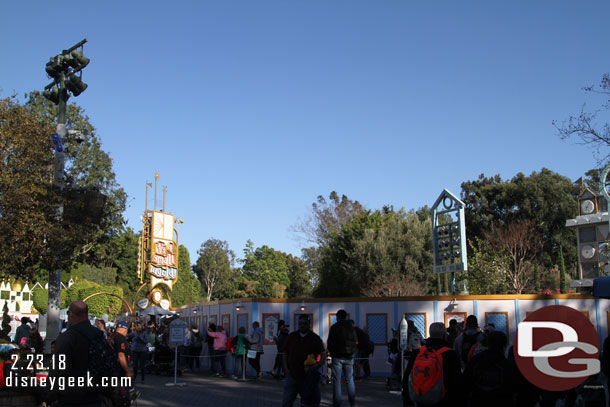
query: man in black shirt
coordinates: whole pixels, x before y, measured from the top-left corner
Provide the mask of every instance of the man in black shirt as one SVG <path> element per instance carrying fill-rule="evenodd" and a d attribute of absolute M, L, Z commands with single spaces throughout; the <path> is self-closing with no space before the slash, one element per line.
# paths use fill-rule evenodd
<path fill-rule="evenodd" d="M 348 398 L 349 404 L 353 407 L 355 404 L 355 387 L 353 373 L 354 355 L 357 349 L 357 338 L 356 333 L 352 325 L 346 320 L 347 312 L 342 309 L 336 313 L 337 322 L 331 326 L 327 342 L 328 350 L 332 358 L 333 398 L 333 405 L 336 407 L 341 407 L 341 377 L 343 376 L 347 384 Z"/>
<path fill-rule="evenodd" d="M 69 326 L 67 330 L 58 336 L 55 342 L 55 351 L 54 355 L 56 370 L 51 371 L 51 375 L 66 381 L 65 388 L 62 392 L 56 386 L 50 398 L 58 400 L 60 406 L 102 407 L 103 399 L 100 393 L 84 386 L 68 386 L 68 378 L 84 377 L 86 381 L 88 366 L 89 338 L 102 337 L 103 333 L 91 325 L 88 318 L 88 305 L 82 301 L 75 301 L 68 308 Z M 65 356 L 65 365 L 61 362 Z"/>
<path fill-rule="evenodd" d="M 284 356 L 282 360 L 286 378 L 283 397 L 283 407 L 291 407 L 296 399 L 298 393 L 301 395 L 301 405 L 319 405 L 320 401 L 319 376 L 319 369 L 322 365 L 326 357 L 325 352 L 324 345 L 320 337 L 309 329 L 310 325 L 309 318 L 305 315 L 300 315 L 298 322 L 298 330 L 289 334 L 284 347 Z"/>
<path fill-rule="evenodd" d="M 133 379 L 134 376 L 128 364 L 128 358 L 130 354 L 130 347 L 127 341 L 126 337 L 128 330 L 129 325 L 127 321 L 119 321 L 116 326 L 115 333 L 110 337 L 111 345 L 117 354 L 119 363 L 123 371 L 124 377 L 129 377 Z"/>

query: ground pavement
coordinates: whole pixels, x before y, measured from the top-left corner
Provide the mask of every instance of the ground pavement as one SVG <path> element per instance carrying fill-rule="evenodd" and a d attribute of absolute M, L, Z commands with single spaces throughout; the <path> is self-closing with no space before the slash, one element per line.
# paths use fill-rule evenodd
<path fill-rule="evenodd" d="M 257 380 L 250 380 L 242 382 L 227 378 L 219 378 L 211 376 L 209 371 L 186 372 L 182 377 L 178 377 L 176 381 L 186 383 L 185 387 L 166 387 L 165 384 L 169 382 L 173 383 L 173 377 L 148 375 L 144 383 L 140 383 L 140 377 L 135 380 L 136 388 L 141 392 L 141 396 L 137 403 L 138 407 L 147 407 L 151 406 L 168 407 L 212 406 L 217 407 L 266 407 L 281 406 L 282 394 L 284 381 L 279 381 L 267 376 Z M 385 379 L 379 378 L 356 382 L 356 407 L 367 407 L 402 406 L 401 396 L 395 394 L 391 394 L 386 390 Z M 328 384 L 321 387 L 322 397 L 321 407 L 332 406 L 332 385 Z M 348 407 L 346 388 L 343 384 L 343 405 Z M 294 406 L 301 406 L 298 398 Z"/>

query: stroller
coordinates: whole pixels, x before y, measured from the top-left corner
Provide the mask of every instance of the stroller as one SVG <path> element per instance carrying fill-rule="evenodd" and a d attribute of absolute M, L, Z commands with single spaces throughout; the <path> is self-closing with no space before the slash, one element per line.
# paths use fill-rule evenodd
<path fill-rule="evenodd" d="M 154 353 L 153 360 L 147 367 L 147 371 L 156 375 L 165 375 L 172 376 L 174 373 L 175 351 L 168 346 L 163 344 L 159 344 L 159 345 L 155 347 Z M 177 375 L 179 376 L 183 375 L 181 369 L 177 369 Z"/>
<path fill-rule="evenodd" d="M 390 375 L 386 380 L 386 386 L 387 390 L 392 391 L 402 391 L 401 374 L 401 362 L 400 358 L 402 353 L 398 348 L 398 343 L 393 341 L 387 344 L 388 350 L 388 362 L 391 366 L 391 370 Z"/>

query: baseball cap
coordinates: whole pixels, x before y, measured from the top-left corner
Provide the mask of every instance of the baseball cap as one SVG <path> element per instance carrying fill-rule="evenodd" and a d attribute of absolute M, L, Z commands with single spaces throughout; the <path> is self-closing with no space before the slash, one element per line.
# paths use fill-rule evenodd
<path fill-rule="evenodd" d="M 129 323 L 126 321 L 120 321 L 116 324 L 116 328 L 121 328 L 128 329 L 129 327 Z"/>

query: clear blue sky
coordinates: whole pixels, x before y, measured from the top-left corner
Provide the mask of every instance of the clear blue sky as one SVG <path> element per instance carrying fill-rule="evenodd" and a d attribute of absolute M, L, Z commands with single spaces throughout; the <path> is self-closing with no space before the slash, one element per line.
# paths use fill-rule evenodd
<path fill-rule="evenodd" d="M 396 1 L 316 0 L 305 1 L 66 1 L 58 2 L 6 1 L 0 2 L 0 85 L 3 97 L 42 88 L 49 82 L 43 68 L 50 57 L 86 37 L 85 54 L 92 59 L 83 76 L 89 88 L 74 100 L 86 110 L 114 164 L 117 180 L 129 193 L 128 224 L 139 231 L 139 217 L 144 209 L 145 181 L 152 181 L 155 169 L 161 173 L 160 185 L 167 185 L 167 210 L 186 221 L 181 227 L 181 243 L 187 245 L 194 263 L 198 247 L 210 237 L 226 240 L 239 257 L 247 240 L 298 255 L 301 247 L 290 227 L 306 216 L 317 195 L 338 191 L 374 210 L 386 204 L 409 209 L 432 204 L 444 187 L 459 195 L 461 183 L 483 173 L 507 178 L 546 167 L 575 180 L 597 163 L 590 149 L 559 139 L 551 122 L 578 113 L 584 102 L 596 109 L 603 98 L 583 93 L 582 86 L 598 84 L 603 73 L 610 71 L 610 3 L 606 1 Z"/>

